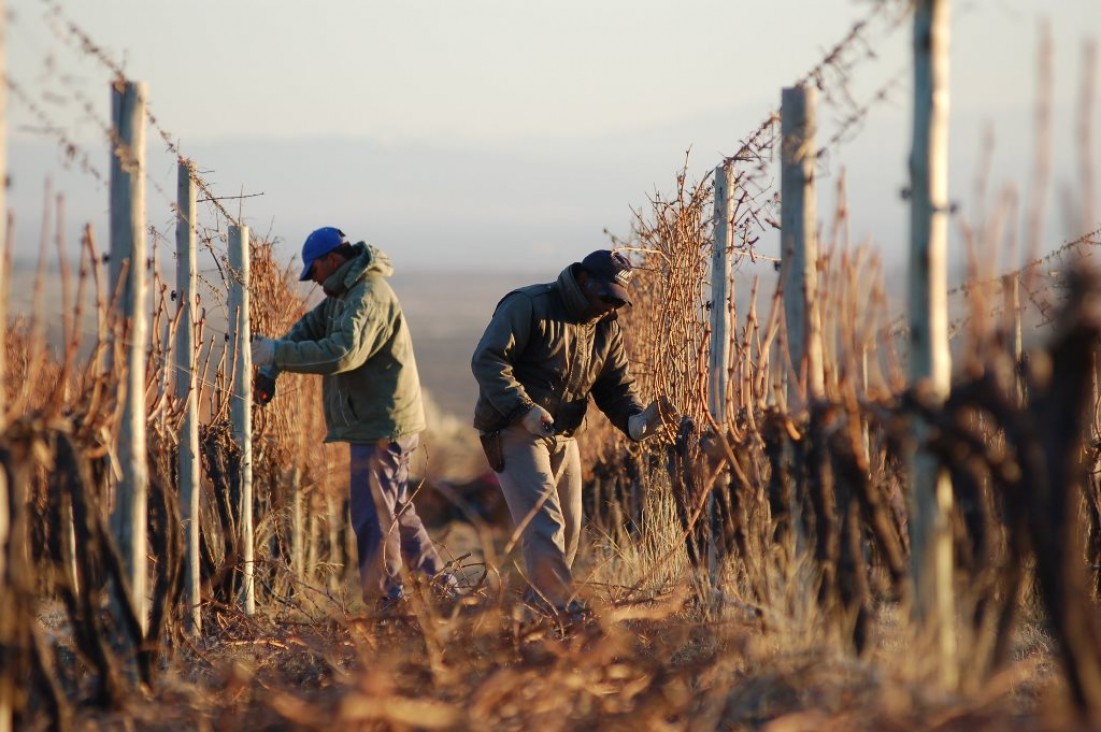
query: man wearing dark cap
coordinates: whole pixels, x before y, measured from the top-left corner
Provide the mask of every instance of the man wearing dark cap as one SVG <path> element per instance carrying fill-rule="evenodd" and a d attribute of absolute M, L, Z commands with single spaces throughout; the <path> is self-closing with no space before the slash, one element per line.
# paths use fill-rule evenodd
<path fill-rule="evenodd" d="M 577 608 L 572 570 L 580 538 L 582 472 L 576 437 L 584 427 L 590 397 L 613 424 L 637 442 L 656 432 L 669 406 L 664 397 L 643 408 L 629 370 L 617 309 L 630 304 L 631 262 L 621 253 L 600 249 L 565 268 L 555 282 L 529 286 L 510 292 L 500 301 L 474 353 L 471 368 L 480 388 L 473 418 L 492 468 L 497 472 L 504 497 L 518 531 L 530 589 L 528 597 L 536 607 L 561 614 Z"/>
<path fill-rule="evenodd" d="M 256 338 L 250 348 L 254 365 L 261 368 L 254 381 L 255 399 L 265 405 L 275 393 L 275 379 L 281 371 L 323 374 L 323 399 L 327 433 L 325 442 L 350 442 L 350 514 L 356 536 L 363 596 L 366 602 L 390 609 L 404 597 L 402 567 L 436 578 L 440 590 L 449 591 L 454 585 L 411 502 L 408 486 L 409 460 L 426 425 L 410 332 L 399 301 L 387 281 L 393 271 L 389 257 L 375 246 L 360 242 L 352 245 L 336 227 L 323 227 L 312 232 L 303 244 L 301 281 L 311 280 L 322 287 L 327 297 L 297 322 L 281 339 Z"/>

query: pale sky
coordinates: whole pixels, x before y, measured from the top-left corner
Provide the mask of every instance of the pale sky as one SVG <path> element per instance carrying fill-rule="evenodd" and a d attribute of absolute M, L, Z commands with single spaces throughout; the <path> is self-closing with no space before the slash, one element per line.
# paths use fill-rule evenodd
<path fill-rule="evenodd" d="M 780 90 L 800 77 L 873 6 L 868 0 L 676 0 L 561 0 L 539 3 L 516 0 L 330 0 L 314 3 L 273 0 L 76 0 L 56 4 L 134 79 L 148 82 L 151 111 L 222 194 L 262 193 L 241 203 L 247 224 L 284 242 L 288 260 L 315 226 L 337 225 L 390 251 L 399 267 L 557 268 L 608 242 L 603 229 L 626 235 L 632 213 L 653 191 L 670 192 L 687 148 L 697 177 L 716 165 L 779 104 Z M 984 128 L 991 124 L 995 137 L 994 184 L 1015 183 L 1026 193 L 1031 163 L 1039 20 L 1048 19 L 1054 39 L 1056 184 L 1073 188 L 1078 174 L 1074 134 L 1086 39 L 1101 40 L 1101 0 L 975 0 L 952 3 L 952 197 L 967 209 Z M 50 119 L 108 170 L 102 124 L 108 117 L 108 71 L 69 41 L 47 2 L 8 0 L 8 73 Z M 875 108 L 853 141 L 841 147 L 822 172 L 819 211 L 829 211 L 836 174 L 846 170 L 855 234 L 896 249 L 906 236 L 907 218 L 897 192 L 906 185 L 910 111 L 906 88 Z M 104 220 L 105 188 L 87 173 L 65 169 L 54 137 L 43 134 L 26 104 L 13 94 L 8 100 L 12 191 L 9 202 L 23 223 L 40 219 L 45 177 L 67 196 L 68 217 Z M 851 88 L 859 99 L 910 64 L 910 26 L 908 22 L 876 43 L 877 59 L 857 66 Z M 156 227 L 168 220 L 175 172 L 151 133 L 149 179 L 164 190 L 149 193 L 149 221 Z M 1073 230 L 1052 196 L 1052 240 Z M 18 226 L 20 246 L 36 246 L 36 225 Z M 1094 139 L 1093 166 L 1101 168 L 1100 143 Z M 829 132 L 830 110 L 820 111 L 823 133 Z M 1101 126 L 1096 96 L 1093 123 Z"/>

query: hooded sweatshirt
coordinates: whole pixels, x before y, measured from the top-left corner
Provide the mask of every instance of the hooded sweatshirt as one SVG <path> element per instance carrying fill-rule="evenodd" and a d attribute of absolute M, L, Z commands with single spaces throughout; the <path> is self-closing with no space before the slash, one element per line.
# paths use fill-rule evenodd
<path fill-rule="evenodd" d="M 629 369 L 620 324 L 613 314 L 598 318 L 588 316 L 589 303 L 574 274 L 575 264 L 561 272 L 556 282 L 529 286 L 510 292 L 500 302 L 472 357 L 472 371 L 480 387 L 473 423 L 478 430 L 488 433 L 517 422 L 536 403 L 551 413 L 557 432 L 575 435 L 582 430 L 590 395 L 612 423 L 627 434 L 627 419 L 645 409 L 638 399 Z"/>
<path fill-rule="evenodd" d="M 360 242 L 355 245 L 357 253 L 322 283 L 328 297 L 304 316 L 275 344 L 274 363 L 277 370 L 323 375 L 324 413 L 328 432 L 324 441 L 364 443 L 416 433 L 425 430 L 425 419 L 410 332 L 397 297 L 386 280 L 394 272 L 389 257 L 375 246 Z"/>

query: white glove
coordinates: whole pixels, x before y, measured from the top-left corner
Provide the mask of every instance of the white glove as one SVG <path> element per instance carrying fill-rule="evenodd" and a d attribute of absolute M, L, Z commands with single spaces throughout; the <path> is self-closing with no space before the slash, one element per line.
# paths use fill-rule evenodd
<path fill-rule="evenodd" d="M 651 402 L 644 411 L 629 417 L 628 422 L 628 431 L 632 440 L 640 441 L 654 434 L 665 420 L 674 412 L 667 398 L 663 396 Z"/>
<path fill-rule="evenodd" d="M 523 417 L 521 421 L 522 425 L 532 434 L 540 437 L 551 435 L 553 428 L 553 418 L 544 408 L 538 405 L 534 405 Z"/>
<path fill-rule="evenodd" d="M 251 341 L 250 345 L 252 364 L 258 367 L 270 366 L 274 362 L 275 345 L 276 341 L 272 339 L 263 337 L 258 337 Z"/>

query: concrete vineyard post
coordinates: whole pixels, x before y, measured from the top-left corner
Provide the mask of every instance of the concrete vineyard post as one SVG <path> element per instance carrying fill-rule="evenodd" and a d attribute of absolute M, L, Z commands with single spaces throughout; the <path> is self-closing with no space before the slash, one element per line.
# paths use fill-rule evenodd
<path fill-rule="evenodd" d="M 946 398 L 950 389 L 950 363 L 947 308 L 948 142 L 949 71 L 949 0 L 920 0 L 915 5 L 913 33 L 914 75 L 913 143 L 910 161 L 911 189 L 911 231 L 909 305 L 909 383 L 925 382 L 938 400 Z M 929 434 L 930 426 L 916 419 L 913 426 L 916 448 L 909 469 L 913 506 L 911 525 L 911 557 L 914 586 L 914 616 L 918 628 L 935 644 L 941 683 L 950 689 L 958 685 L 954 620 L 953 556 L 950 517 L 953 502 L 950 479 L 935 457 L 921 447 Z"/>
<path fill-rule="evenodd" d="M 147 321 L 146 304 L 145 185 L 145 104 L 147 89 L 144 83 L 119 80 L 111 86 L 112 122 L 110 185 L 110 288 L 121 286 L 116 319 L 115 338 L 122 337 L 123 343 L 111 350 L 112 358 L 121 358 L 122 363 L 114 363 L 114 370 L 122 375 L 125 405 L 118 436 L 118 454 L 121 470 L 111 522 L 114 535 L 123 557 L 130 585 L 131 599 L 144 634 L 147 627 L 147 496 L 145 362 Z"/>
<path fill-rule="evenodd" d="M 3 344 L 7 325 L 7 311 L 9 287 L 8 271 L 9 263 L 9 253 L 7 223 L 6 184 L 0 184 L 0 346 Z M 7 181 L 6 130 L 6 100 L 7 84 L 0 84 L 0 183 Z M 0 79 L 6 75 L 6 0 L 0 0 Z M 7 403 L 5 395 L 6 373 L 6 355 L 4 347 L 0 347 L 0 431 L 5 428 L 5 414 Z"/>
<path fill-rule="evenodd" d="M 232 433 L 240 452 L 240 476 L 241 494 L 240 517 L 243 563 L 243 576 L 242 601 L 246 615 L 255 614 L 252 466 L 252 437 L 251 433 L 252 403 L 252 367 L 250 345 L 251 336 L 249 321 L 249 228 L 242 226 L 229 226 L 229 263 L 232 281 L 229 294 L 230 338 L 235 355 L 233 359 L 234 371 L 231 411 Z"/>
<path fill-rule="evenodd" d="M 731 273 L 730 252 L 732 238 L 731 221 L 733 214 L 733 199 L 732 195 L 733 177 L 731 166 L 725 164 L 716 167 L 714 174 L 713 219 L 714 240 L 712 254 L 711 283 L 711 336 L 709 356 L 709 410 L 718 427 L 724 431 L 727 419 L 727 400 L 730 354 L 730 296 L 729 289 Z M 718 580 L 718 562 L 713 535 L 706 554 L 711 584 L 714 588 Z M 708 527 L 714 527 L 714 490 L 721 487 L 717 485 L 708 493 L 705 519 Z"/>
<path fill-rule="evenodd" d="M 822 398 L 824 391 L 821 329 L 817 291 L 817 271 L 818 249 L 816 215 L 815 164 L 817 158 L 814 143 L 816 128 L 816 90 L 810 87 L 799 86 L 783 88 L 781 110 L 781 247 L 784 308 L 788 349 L 793 370 L 788 381 L 787 398 L 790 409 L 797 410 L 807 400 Z"/>
<path fill-rule="evenodd" d="M 199 498 L 200 474 L 197 391 L 195 368 L 196 254 L 196 189 L 191 162 L 181 159 L 178 163 L 178 173 L 176 238 L 177 252 L 176 292 L 179 317 L 176 333 L 175 354 L 175 395 L 184 405 L 178 449 L 178 477 L 185 546 L 184 598 L 186 609 L 184 616 L 185 630 L 192 635 L 199 635 L 201 631 L 199 555 Z"/>

